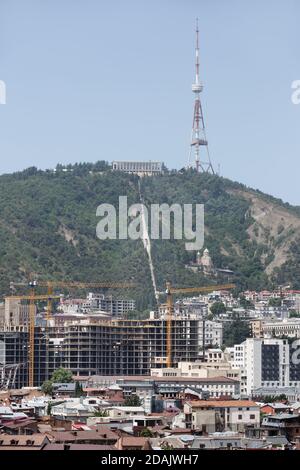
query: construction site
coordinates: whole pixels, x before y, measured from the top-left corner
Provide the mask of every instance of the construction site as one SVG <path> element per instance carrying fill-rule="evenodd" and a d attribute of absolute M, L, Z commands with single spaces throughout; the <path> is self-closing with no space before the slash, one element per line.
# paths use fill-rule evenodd
<path fill-rule="evenodd" d="M 151 369 L 176 366 L 181 361 L 196 361 L 199 357 L 201 349 L 200 332 L 204 322 L 199 315 L 174 312 L 173 295 L 179 293 L 212 291 L 218 286 L 193 288 L 173 289 L 167 282 L 167 302 L 162 309 L 145 320 L 118 318 L 113 318 L 109 315 L 97 314 L 84 314 L 66 317 L 58 312 L 52 315 L 52 301 L 60 296 L 52 294 L 54 286 L 46 283 L 48 295 L 35 295 L 35 287 L 30 286 L 31 295 L 15 296 L 6 297 L 4 306 L 0 310 L 1 315 L 0 348 L 1 388 L 8 388 L 28 386 L 40 386 L 44 381 L 49 379 L 55 370 L 60 367 L 68 369 L 76 376 L 109 375 L 149 375 Z M 47 309 L 37 314 L 36 300 L 47 302 Z M 224 289 L 233 287 L 231 284 L 217 287 Z M 79 282 L 75 287 L 90 286 Z M 62 283 L 58 283 L 58 287 L 66 287 Z M 118 284 L 117 288 L 127 286 Z M 95 287 L 101 284 L 91 284 Z"/>

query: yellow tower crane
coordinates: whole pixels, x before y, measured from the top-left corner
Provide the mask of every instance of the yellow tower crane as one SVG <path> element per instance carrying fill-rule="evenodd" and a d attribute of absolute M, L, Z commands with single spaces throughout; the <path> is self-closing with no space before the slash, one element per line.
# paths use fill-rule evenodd
<path fill-rule="evenodd" d="M 234 288 L 235 284 L 214 285 L 202 287 L 187 287 L 182 288 L 172 287 L 170 282 L 166 282 L 167 307 L 167 352 L 166 367 L 168 368 L 172 367 L 172 329 L 173 307 L 173 294 L 181 294 L 202 293 L 206 293 L 211 292 L 217 290 L 226 290 Z M 203 331 L 203 339 L 204 337 L 204 329 Z"/>
<path fill-rule="evenodd" d="M 29 327 L 29 343 L 28 366 L 28 386 L 33 388 L 34 382 L 34 343 L 35 321 L 35 301 L 42 301 L 47 300 L 47 301 L 60 298 L 60 296 L 54 295 L 35 295 L 35 291 L 34 287 L 30 287 L 30 295 L 10 296 L 5 297 L 5 299 L 13 301 L 14 300 L 21 300 L 19 301 L 25 300 L 29 301 L 29 319 L 28 323 Z"/>

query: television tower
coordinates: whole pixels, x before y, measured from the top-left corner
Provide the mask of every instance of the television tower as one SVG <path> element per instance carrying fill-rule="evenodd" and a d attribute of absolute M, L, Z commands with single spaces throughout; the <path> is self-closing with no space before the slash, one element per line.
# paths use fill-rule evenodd
<path fill-rule="evenodd" d="M 196 56 L 195 65 L 195 81 L 192 86 L 192 90 L 195 96 L 194 108 L 193 123 L 191 137 L 190 150 L 188 166 L 190 167 L 195 164 L 196 172 L 210 172 L 214 174 L 214 170 L 210 158 L 208 144 L 206 137 L 205 127 L 201 102 L 200 99 L 200 94 L 203 90 L 203 85 L 199 79 L 199 40 L 198 17 L 196 23 L 196 35 L 195 58 Z M 206 158 L 201 156 L 200 155 L 200 147 L 206 147 Z"/>

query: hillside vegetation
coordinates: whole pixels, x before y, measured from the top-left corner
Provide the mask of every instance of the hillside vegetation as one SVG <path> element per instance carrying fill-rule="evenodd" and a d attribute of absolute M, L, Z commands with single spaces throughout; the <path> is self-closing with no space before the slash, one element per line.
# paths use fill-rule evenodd
<path fill-rule="evenodd" d="M 9 281 L 26 281 L 30 272 L 42 279 L 95 281 L 108 280 L 126 280 L 135 282 L 138 287 L 125 295 L 135 295 L 140 310 L 154 303 L 147 255 L 140 240 L 99 240 L 96 236 L 96 226 L 100 219 L 96 215 L 97 206 L 102 203 L 111 203 L 117 208 L 119 195 L 127 195 L 129 204 L 139 202 L 138 177 L 111 171 L 105 161 L 94 164 L 78 164 L 69 166 L 65 172 L 60 165 L 56 171 L 40 171 L 35 168 L 30 168 L 22 172 L 0 176 L 0 295 L 9 294 Z M 232 269 L 235 273 L 233 280 L 241 288 L 257 289 L 270 286 L 274 283 L 289 283 L 296 288 L 300 288 L 300 244 L 300 210 L 271 197 L 220 177 L 188 171 L 179 173 L 173 172 L 162 176 L 142 178 L 141 189 L 146 204 L 157 203 L 205 203 L 205 247 L 209 248 L 215 267 Z M 152 254 L 159 289 L 163 290 L 166 279 L 179 286 L 198 285 L 228 281 L 224 278 L 209 279 L 186 268 L 186 264 L 195 259 L 195 253 L 186 251 L 182 240 L 154 240 L 152 244 Z"/>

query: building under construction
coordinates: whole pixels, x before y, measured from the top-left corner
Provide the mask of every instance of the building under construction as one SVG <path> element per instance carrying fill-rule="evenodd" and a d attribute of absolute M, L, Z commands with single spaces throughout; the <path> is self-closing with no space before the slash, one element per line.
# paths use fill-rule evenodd
<path fill-rule="evenodd" d="M 95 375 L 150 375 L 150 368 L 156 368 L 165 367 L 167 354 L 166 347 L 167 324 L 166 319 L 132 320 L 121 320 L 102 321 L 82 320 L 76 323 L 72 322 L 59 326 L 35 327 L 34 350 L 34 385 L 39 386 L 52 375 L 53 371 L 59 367 L 70 369 L 74 375 L 88 376 Z M 0 363 L 2 367 L 11 364 L 19 364 L 13 386 L 17 388 L 28 385 L 28 372 L 29 338 L 28 327 L 12 327 L 0 333 Z M 200 320 L 176 317 L 172 319 L 172 362 L 175 366 L 180 361 L 195 361 L 199 356 L 199 324 Z"/>

